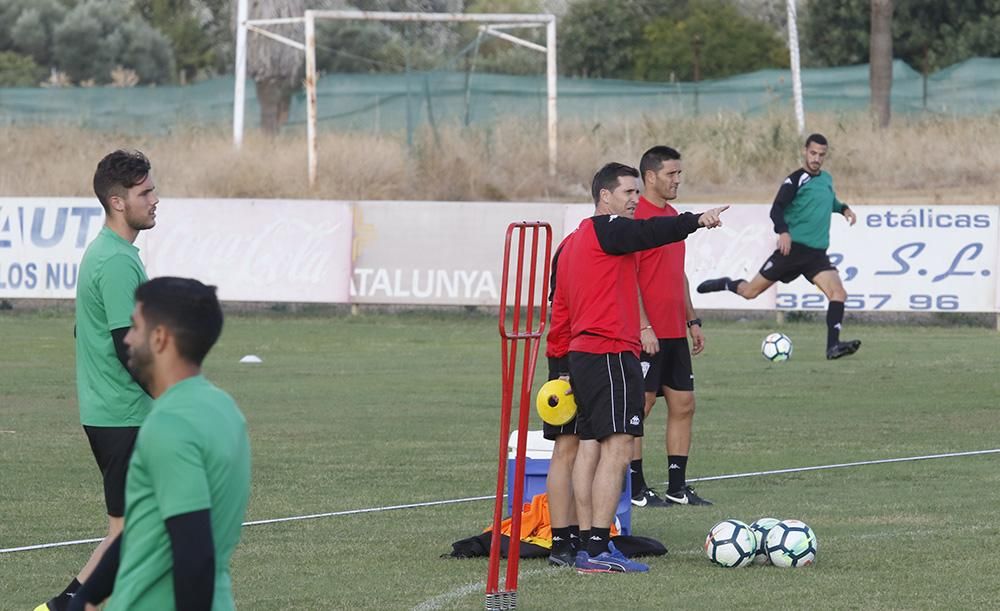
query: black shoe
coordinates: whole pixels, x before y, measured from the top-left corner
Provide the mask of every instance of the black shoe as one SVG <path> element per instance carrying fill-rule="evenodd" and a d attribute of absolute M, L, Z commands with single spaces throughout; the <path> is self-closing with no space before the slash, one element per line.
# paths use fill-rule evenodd
<path fill-rule="evenodd" d="M 697 292 L 702 294 L 722 291 L 727 290 L 728 285 L 732 280 L 728 277 L 705 280 L 697 286 Z"/>
<path fill-rule="evenodd" d="M 861 345 L 861 340 L 852 340 L 845 342 L 839 342 L 827 350 L 826 357 L 829 360 L 837 359 L 841 357 L 851 355 L 858 351 Z"/>
<path fill-rule="evenodd" d="M 571 546 L 567 546 L 559 550 L 553 549 L 548 558 L 549 565 L 560 567 L 573 567 L 575 564 L 575 560 L 576 554 Z"/>
<path fill-rule="evenodd" d="M 697 495 L 691 486 L 687 486 L 675 492 L 668 491 L 664 496 L 665 501 L 672 504 L 695 505 L 709 506 L 714 504 L 713 503 Z"/>
<path fill-rule="evenodd" d="M 647 487 L 642 489 L 636 494 L 632 496 L 631 501 L 632 505 L 639 507 L 666 507 L 670 505 L 658 496 L 655 491 Z"/>

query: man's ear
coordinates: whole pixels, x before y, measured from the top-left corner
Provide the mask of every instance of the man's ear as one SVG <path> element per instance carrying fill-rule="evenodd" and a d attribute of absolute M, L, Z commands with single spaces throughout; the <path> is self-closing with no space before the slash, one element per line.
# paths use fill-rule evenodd
<path fill-rule="evenodd" d="M 125 207 L 124 199 L 116 195 L 111 195 L 108 200 L 109 208 L 115 210 L 119 212 L 123 212 Z"/>
<path fill-rule="evenodd" d="M 169 342 L 170 338 L 167 328 L 163 325 L 158 325 L 151 330 L 149 342 L 150 348 L 153 353 L 162 353 L 166 348 Z"/>

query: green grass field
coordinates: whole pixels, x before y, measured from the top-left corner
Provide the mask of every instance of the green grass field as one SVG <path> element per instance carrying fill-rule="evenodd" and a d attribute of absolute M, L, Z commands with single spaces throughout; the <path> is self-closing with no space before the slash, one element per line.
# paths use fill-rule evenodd
<path fill-rule="evenodd" d="M 927 609 L 995 607 L 1000 598 L 999 454 L 991 454 L 714 481 L 697 484 L 698 492 L 717 503 L 709 508 L 638 509 L 632 514 L 635 533 L 661 539 L 670 550 L 646 575 L 582 575 L 548 568 L 539 560 L 522 562 L 518 604 L 522 609 L 799 608 Z M 206 365 L 206 375 L 233 394 L 250 420 L 254 473 L 248 521 L 489 495 L 495 482 L 499 396 L 499 346 L 495 318 L 451 313 L 329 315 L 233 314 Z M 822 359 L 823 323 L 788 323 L 781 328 L 796 344 L 792 361 L 771 366 L 758 355 L 760 340 L 775 324 L 706 321 L 707 353 L 695 359 L 698 404 L 689 477 L 1000 448 L 1000 333 L 981 328 L 859 325 L 849 320 L 845 337 L 864 339 L 861 353 L 832 363 Z M 468 502 L 246 527 L 232 569 L 238 608 L 247 609 L 482 609 L 487 560 L 440 559 L 454 541 L 478 533 L 491 521 L 491 502 Z M 0 548 L 97 537 L 105 526 L 99 478 L 76 414 L 71 314 L 0 312 Z M 762 567 L 728 570 L 710 565 L 700 546 L 713 523 L 730 516 L 748 521 L 764 516 L 803 519 L 818 533 L 818 564 L 802 571 Z M 0 554 L 0 609 L 29 609 L 62 588 L 89 556 L 91 544 Z M 652 482 L 667 479 L 662 448 L 666 407 L 660 402 L 647 425 L 646 474 Z M 238 365 L 239 357 L 252 353 L 264 358 L 261 365 Z"/>

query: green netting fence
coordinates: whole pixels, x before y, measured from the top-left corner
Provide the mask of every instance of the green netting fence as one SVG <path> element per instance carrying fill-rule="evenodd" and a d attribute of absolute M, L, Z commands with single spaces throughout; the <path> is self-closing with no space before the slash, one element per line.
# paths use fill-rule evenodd
<path fill-rule="evenodd" d="M 485 124 L 507 117 L 544 120 L 546 104 L 545 76 L 514 76 L 456 71 L 435 71 L 391 74 L 324 74 L 318 86 L 318 114 L 320 130 L 356 130 L 394 132 L 431 124 Z M 99 129 L 131 129 L 165 131 L 186 125 L 217 125 L 224 129 L 232 119 L 233 78 L 224 77 L 191 85 L 125 88 L 0 88 L 0 125 L 56 123 Z M 791 74 L 786 70 L 763 70 L 733 77 L 692 83 L 672 83 L 560 78 L 558 82 L 558 110 L 560 120 L 607 121 L 609 116 L 692 116 L 705 113 L 731 112 L 749 115 L 790 110 L 792 97 Z M 892 108 L 894 113 L 927 113 L 947 115 L 972 115 L 1000 112 L 1000 58 L 973 58 L 925 77 L 898 59 L 893 66 Z M 868 65 L 802 70 L 804 104 L 807 112 L 841 112 L 866 111 L 870 100 Z M 294 96 L 288 124 L 293 128 L 305 123 L 304 91 Z M 247 88 L 246 125 L 254 128 L 259 114 L 252 81 Z"/>

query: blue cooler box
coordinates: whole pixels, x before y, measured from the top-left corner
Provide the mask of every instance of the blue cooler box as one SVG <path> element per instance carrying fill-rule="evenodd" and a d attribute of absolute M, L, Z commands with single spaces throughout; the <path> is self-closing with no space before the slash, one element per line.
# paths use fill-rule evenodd
<path fill-rule="evenodd" d="M 526 458 L 525 467 L 525 477 L 523 503 L 530 503 L 534 495 L 546 493 L 546 479 L 550 463 L 549 459 Z M 631 513 L 631 489 L 630 478 L 627 473 L 624 478 L 625 487 L 616 509 L 616 516 L 621 534 L 631 535 L 630 517 Z M 508 493 L 507 498 L 507 516 L 512 515 L 513 491 L 513 485 L 515 474 L 515 459 L 508 459 L 507 472 Z"/>

